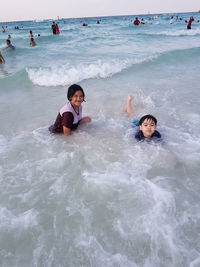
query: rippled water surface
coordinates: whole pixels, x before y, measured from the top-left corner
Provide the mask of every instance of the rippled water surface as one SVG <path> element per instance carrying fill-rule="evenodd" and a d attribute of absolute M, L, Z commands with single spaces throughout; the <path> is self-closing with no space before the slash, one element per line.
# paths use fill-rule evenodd
<path fill-rule="evenodd" d="M 8 24 L 6 33 L 0 33 L 0 49 L 7 63 L 0 66 L 0 243 L 0 266 L 76 266 L 179 267 L 200 267 L 200 183 L 199 179 L 200 163 L 200 108 L 199 101 L 200 31 L 200 14 L 179 14 L 173 25 L 169 23 L 171 15 L 143 16 L 147 23 L 136 27 L 131 24 L 135 16 L 101 18 L 100 24 L 96 24 L 96 18 L 63 20 L 58 21 L 61 34 L 53 37 L 51 30 L 51 21 L 31 22 L 18 23 L 20 30 L 14 30 L 15 24 Z M 83 103 L 83 114 L 92 117 L 92 123 L 87 126 L 82 126 L 69 137 L 49 135 L 48 126 L 53 123 L 59 110 L 66 101 L 67 87 L 73 83 L 79 83 L 85 91 L 87 101 Z M 158 129 L 163 137 L 163 144 L 145 143 L 137 143 L 134 139 L 135 128 L 132 127 L 132 120 L 148 113 L 155 115 L 158 120 Z M 123 111 L 128 94 L 134 94 L 134 118 L 127 118 Z M 15 51 L 7 51 L 4 47 L 8 33 L 12 36 L 11 40 L 16 47 Z M 192 15 L 196 17 L 191 30 L 187 30 L 185 21 Z M 29 47 L 29 30 L 33 31 L 37 46 Z M 88 27 L 81 26 L 83 22 L 88 23 Z"/>

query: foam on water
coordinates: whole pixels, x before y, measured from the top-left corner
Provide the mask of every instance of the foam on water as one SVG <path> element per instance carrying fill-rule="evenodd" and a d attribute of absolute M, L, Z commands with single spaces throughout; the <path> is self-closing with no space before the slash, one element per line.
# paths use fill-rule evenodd
<path fill-rule="evenodd" d="M 35 84 L 42 86 L 55 86 L 62 85 L 62 86 L 71 84 L 79 82 L 86 79 L 101 78 L 106 78 L 112 76 L 117 73 L 119 73 L 123 70 L 134 64 L 136 64 L 150 60 L 154 57 L 149 57 L 149 59 L 139 60 L 140 59 L 133 61 L 128 59 L 122 60 L 112 60 L 103 62 L 102 60 L 98 60 L 97 62 L 85 64 L 80 64 L 71 68 L 71 64 L 66 64 L 62 66 L 54 66 L 50 68 L 40 68 L 35 69 L 31 68 L 26 70 L 31 81 Z"/>
<path fill-rule="evenodd" d="M 199 24 L 194 22 L 192 31 L 185 31 L 185 22 L 169 25 L 169 15 L 160 15 L 151 20 L 146 16 L 147 24 L 134 28 L 131 24 L 132 17 L 102 18 L 101 25 L 96 25 L 96 20 L 91 18 L 86 20 L 90 27 L 82 29 L 80 20 L 60 20 L 61 36 L 52 36 L 49 21 L 24 23 L 24 29 L 16 33 L 9 25 L 8 30 L 16 47 L 14 53 L 2 51 L 7 63 L 2 68 L 2 74 L 0 86 L 0 183 L 0 266 L 82 266 L 179 267 L 199 267 L 200 225 L 199 198 L 200 184 L 199 180 L 200 152 L 199 124 L 200 120 L 199 93 L 199 46 L 197 40 L 199 33 Z M 83 104 L 83 113 L 92 117 L 92 124 L 80 126 L 70 137 L 51 135 L 47 127 L 53 123 L 60 108 L 66 100 L 66 85 L 79 81 L 86 94 L 86 100 Z M 155 115 L 158 120 L 158 130 L 163 136 L 163 143 L 137 143 L 133 136 L 137 129 L 132 126 L 132 121 L 147 113 Z M 123 113 L 124 105 L 128 94 L 134 94 L 134 118 L 127 118 Z M 41 33 L 36 49 L 27 47 L 28 33 L 32 28 L 35 33 Z M 192 14 L 182 14 L 184 20 Z M 1 42 L 5 39 L 0 35 Z"/>
<path fill-rule="evenodd" d="M 146 35 L 158 35 L 175 36 L 179 37 L 184 36 L 192 36 L 199 35 L 200 33 L 200 29 L 195 29 L 191 31 L 189 31 L 186 29 L 181 29 L 173 30 L 175 29 L 170 29 L 166 31 L 153 31 L 155 32 L 151 31 L 145 32 Z"/>

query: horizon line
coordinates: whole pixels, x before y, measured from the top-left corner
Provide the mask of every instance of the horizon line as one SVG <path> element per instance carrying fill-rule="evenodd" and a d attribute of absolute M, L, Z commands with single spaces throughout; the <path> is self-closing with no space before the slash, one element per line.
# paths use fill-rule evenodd
<path fill-rule="evenodd" d="M 19 20 L 1 21 L 0 24 L 11 23 L 15 23 L 20 22 L 18 23 L 25 22 L 29 22 L 46 21 L 50 20 L 55 21 L 53 20 L 57 21 L 61 20 L 78 19 L 97 18 L 108 17 L 113 17 L 130 16 L 140 16 L 153 15 L 174 14 L 192 13 L 200 13 L 200 10 L 196 11 L 191 11 L 183 12 L 179 11 L 177 12 L 173 12 L 155 13 L 150 13 L 136 14 L 132 14 L 126 15 L 128 14 L 116 15 L 109 15 L 93 16 L 79 17 L 75 17 L 59 18 L 59 16 L 57 16 L 57 19 L 49 18 L 37 19 L 23 20 Z"/>

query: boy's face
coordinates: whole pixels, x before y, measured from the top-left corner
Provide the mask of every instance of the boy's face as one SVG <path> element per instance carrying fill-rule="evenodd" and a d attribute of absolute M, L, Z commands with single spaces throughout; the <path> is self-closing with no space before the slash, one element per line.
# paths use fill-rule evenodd
<path fill-rule="evenodd" d="M 154 121 L 152 120 L 145 119 L 141 125 L 140 126 L 140 130 L 142 131 L 144 136 L 148 138 L 148 137 L 152 137 L 150 136 L 154 133 L 156 129 L 156 125 Z"/>

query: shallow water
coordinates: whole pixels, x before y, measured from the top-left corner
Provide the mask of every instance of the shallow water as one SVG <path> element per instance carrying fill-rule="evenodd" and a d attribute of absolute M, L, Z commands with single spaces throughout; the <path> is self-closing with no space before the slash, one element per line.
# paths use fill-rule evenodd
<path fill-rule="evenodd" d="M 192 30 L 188 31 L 184 22 L 192 14 L 178 14 L 184 19 L 169 25 L 170 15 L 161 15 L 152 20 L 143 16 L 149 23 L 138 27 L 131 26 L 132 17 L 110 17 L 101 19 L 101 24 L 97 25 L 95 18 L 86 19 L 63 20 L 59 22 L 61 36 L 52 36 L 50 27 L 52 21 L 19 23 L 20 31 L 13 30 L 14 24 L 9 24 L 6 34 L 0 33 L 0 47 L 3 48 L 7 34 L 12 34 L 12 42 L 16 47 L 15 52 L 2 50 L 6 63 L 0 67 L 0 181 L 0 266 L 142 266 L 146 267 L 163 266 L 175 266 L 196 267 L 200 265 L 200 215 L 199 208 L 200 200 L 199 191 L 200 141 L 199 134 L 200 126 L 199 83 L 200 45 L 199 47 L 200 24 L 194 21 Z M 90 115 L 93 121 L 90 125 L 81 127 L 69 137 L 49 135 L 48 126 L 53 123 L 60 107 L 65 103 L 67 88 L 71 83 L 80 83 L 86 94 L 86 101 L 83 105 L 84 115 Z M 133 137 L 135 129 L 131 125 L 132 119 L 128 119 L 123 112 L 126 97 L 130 93 L 134 95 L 135 119 L 150 112 L 158 118 L 158 130 L 162 134 L 164 142 L 160 144 L 136 143 Z M 28 31 L 42 35 L 35 38 L 38 46 L 29 48 Z M 90 25 L 82 28 L 83 21 Z M 193 14 L 198 20 L 199 14 Z"/>

